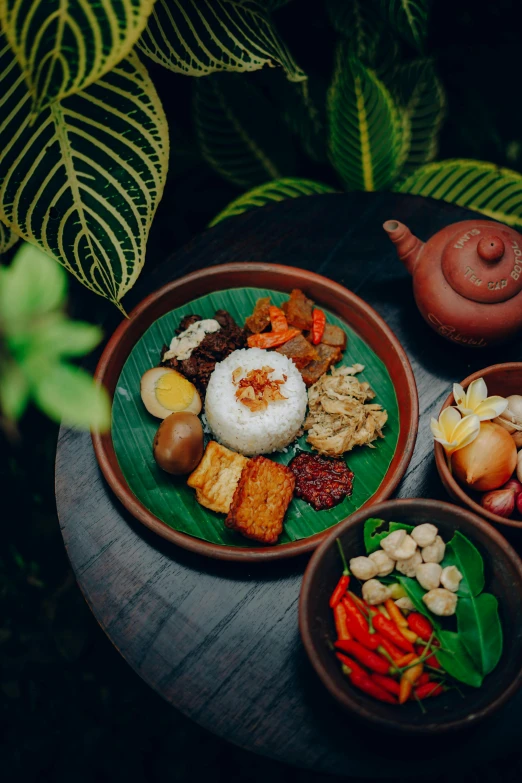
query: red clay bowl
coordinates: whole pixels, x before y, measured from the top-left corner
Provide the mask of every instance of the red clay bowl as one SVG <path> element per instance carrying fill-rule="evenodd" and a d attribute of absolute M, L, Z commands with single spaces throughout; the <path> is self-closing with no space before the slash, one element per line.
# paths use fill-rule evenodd
<path fill-rule="evenodd" d="M 472 513 L 448 503 L 423 499 L 388 500 L 358 511 L 334 529 L 313 555 L 304 575 L 299 602 L 299 624 L 302 640 L 313 667 L 332 696 L 355 717 L 365 719 L 385 730 L 425 734 L 447 732 L 471 726 L 495 712 L 513 695 L 522 683 L 522 627 L 520 623 L 522 608 L 522 562 L 514 550 L 494 528 Z M 458 529 L 476 545 L 485 561 L 486 591 L 493 593 L 498 599 L 504 638 L 504 650 L 497 668 L 487 676 L 479 689 L 464 687 L 465 699 L 453 690 L 426 702 L 426 714 L 422 713 L 414 701 L 401 706 L 382 703 L 355 689 L 343 674 L 339 662 L 327 643 L 336 636 L 329 598 L 339 578 L 342 569 L 335 538 L 340 539 L 347 558 L 364 553 L 363 530 L 364 522 L 371 517 L 413 524 L 432 522 L 438 526 L 446 542 Z"/>
<path fill-rule="evenodd" d="M 300 288 L 352 327 L 367 343 L 386 365 L 394 386 L 400 414 L 400 431 L 396 449 L 388 470 L 381 484 L 366 505 L 385 499 L 391 495 L 404 475 L 413 453 L 418 427 L 418 402 L 416 385 L 410 363 L 399 341 L 383 320 L 368 304 L 344 287 L 318 274 L 297 268 L 281 265 L 245 262 L 213 266 L 187 275 L 166 285 L 143 300 L 118 327 L 106 345 L 95 372 L 95 379 L 106 387 L 112 399 L 121 370 L 134 345 L 152 323 L 169 311 L 208 293 L 227 289 L 257 286 L 290 293 L 293 288 Z M 116 496 L 136 519 L 164 538 L 188 550 L 214 558 L 235 561 L 263 561 L 290 557 L 312 551 L 328 534 L 328 530 L 301 540 L 274 547 L 240 547 L 223 546 L 198 539 L 170 527 L 155 516 L 132 493 L 118 464 L 110 431 L 105 433 L 94 432 L 92 436 L 95 454 L 103 474 Z"/>
<path fill-rule="evenodd" d="M 463 505 L 467 506 L 474 512 L 496 524 L 504 525 L 514 528 L 522 529 L 522 521 L 514 519 L 507 519 L 484 509 L 480 504 L 481 493 L 475 492 L 459 484 L 450 472 L 443 447 L 435 441 L 434 448 L 436 466 L 444 487 L 452 499 Z M 471 375 L 460 382 L 465 390 L 471 382 L 481 377 L 485 380 L 489 395 L 507 396 L 522 393 L 522 362 L 514 362 L 494 365 L 490 366 Z M 440 411 L 455 404 L 452 392 L 446 400 Z"/>

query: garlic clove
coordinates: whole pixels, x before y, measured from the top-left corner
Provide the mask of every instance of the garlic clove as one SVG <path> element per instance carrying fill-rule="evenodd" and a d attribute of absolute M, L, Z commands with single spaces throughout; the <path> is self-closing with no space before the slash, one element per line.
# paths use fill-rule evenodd
<path fill-rule="evenodd" d="M 444 588 L 436 588 L 426 593 L 422 599 L 429 610 L 438 616 L 450 616 L 455 614 L 456 607 L 458 598 L 456 594 Z"/>
<path fill-rule="evenodd" d="M 351 573 L 358 579 L 362 581 L 370 580 L 377 575 L 378 569 L 376 564 L 369 557 L 363 556 L 359 556 L 349 560 L 349 566 Z"/>
<path fill-rule="evenodd" d="M 516 431 L 512 433 L 511 434 L 513 439 L 518 450 L 522 448 L 522 431 Z"/>
<path fill-rule="evenodd" d="M 522 431 L 522 395 L 511 395 L 506 398 L 507 402 L 507 407 L 494 421 L 507 430 L 512 435 L 518 432 Z"/>
<path fill-rule="evenodd" d="M 415 576 L 421 587 L 428 591 L 439 587 L 442 573 L 442 568 L 438 563 L 432 562 L 427 562 L 419 565 L 416 570 Z"/>
<path fill-rule="evenodd" d="M 422 558 L 425 563 L 439 563 L 443 560 L 445 552 L 445 544 L 442 538 L 438 535 L 433 543 L 426 547 L 422 548 Z"/>
<path fill-rule="evenodd" d="M 522 482 L 522 451 L 519 451 L 517 455 L 517 464 L 516 471 L 517 479 Z"/>
<path fill-rule="evenodd" d="M 457 592 L 463 576 L 462 574 L 456 566 L 447 566 L 442 571 L 440 580 L 442 587 L 453 592 Z"/>
<path fill-rule="evenodd" d="M 486 493 L 480 498 L 480 503 L 483 508 L 488 511 L 504 518 L 510 517 L 514 510 L 516 494 L 512 488 L 494 490 Z"/>
<path fill-rule="evenodd" d="M 415 540 L 419 547 L 427 546 L 433 543 L 438 533 L 438 529 L 435 525 L 428 523 L 424 523 L 415 527 L 411 534 L 412 538 Z"/>

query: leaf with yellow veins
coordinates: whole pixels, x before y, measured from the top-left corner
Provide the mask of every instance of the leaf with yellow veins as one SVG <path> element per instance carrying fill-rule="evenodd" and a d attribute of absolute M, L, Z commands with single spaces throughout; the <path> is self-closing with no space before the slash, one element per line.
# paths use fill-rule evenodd
<path fill-rule="evenodd" d="M 33 110 L 35 114 L 51 103 L 81 90 L 104 75 L 129 54 L 145 27 L 156 0 L 106 0 L 94 3 L 89 0 L 0 0 L 0 18 L 2 29 L 15 53 L 33 98 Z"/>

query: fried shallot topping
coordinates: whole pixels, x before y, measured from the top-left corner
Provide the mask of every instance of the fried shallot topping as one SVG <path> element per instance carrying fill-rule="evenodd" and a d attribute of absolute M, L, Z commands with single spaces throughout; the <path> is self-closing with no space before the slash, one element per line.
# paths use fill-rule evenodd
<path fill-rule="evenodd" d="M 268 366 L 264 366 L 260 369 L 251 370 L 244 378 L 241 378 L 242 368 L 236 368 L 232 374 L 232 382 L 238 387 L 235 393 L 236 398 L 253 412 L 263 410 L 267 408 L 269 403 L 274 401 L 288 399 L 282 395 L 279 387 L 287 381 L 287 376 L 284 374 L 282 380 L 271 380 L 268 376 L 275 370 Z"/>

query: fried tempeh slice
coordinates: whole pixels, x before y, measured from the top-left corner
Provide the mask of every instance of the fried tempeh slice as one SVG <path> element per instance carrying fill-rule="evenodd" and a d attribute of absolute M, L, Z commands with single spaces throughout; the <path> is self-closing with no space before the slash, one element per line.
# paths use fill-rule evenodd
<path fill-rule="evenodd" d="M 300 371 L 306 386 L 311 386 L 334 364 L 341 358 L 341 351 L 340 347 L 334 347 L 320 343 L 316 348 L 319 356 L 318 360 L 313 361 Z"/>
<path fill-rule="evenodd" d="M 304 293 L 299 289 L 292 289 L 290 298 L 287 302 L 283 303 L 282 308 L 285 313 L 289 325 L 302 330 L 308 330 L 312 328 L 312 314 L 314 302 L 306 297 Z"/>
<path fill-rule="evenodd" d="M 226 526 L 247 537 L 265 544 L 275 544 L 283 529 L 283 519 L 292 497 L 295 485 L 295 478 L 291 469 L 258 455 L 250 460 L 243 470 L 235 492 L 230 510 L 225 522 Z"/>
<path fill-rule="evenodd" d="M 251 332 L 255 334 L 260 333 L 268 326 L 270 325 L 270 317 L 269 310 L 271 302 L 270 297 L 265 297 L 257 300 L 253 311 L 251 315 L 245 319 L 245 327 Z"/>
<path fill-rule="evenodd" d="M 298 369 L 301 369 L 307 365 L 313 360 L 317 360 L 319 357 L 317 350 L 311 343 L 306 340 L 302 334 L 299 334 L 275 350 L 277 352 L 283 354 L 292 360 Z"/>
<path fill-rule="evenodd" d="M 196 499 L 202 505 L 216 512 L 228 514 L 235 491 L 243 469 L 249 460 L 243 456 L 228 449 L 214 441 L 210 441 L 206 448 L 202 459 L 198 466 L 189 476 L 187 482 L 188 486 L 196 489 Z"/>
<path fill-rule="evenodd" d="M 347 340 L 347 336 L 344 330 L 338 326 L 326 323 L 321 342 L 330 346 L 338 347 L 342 350 L 346 349 Z"/>

